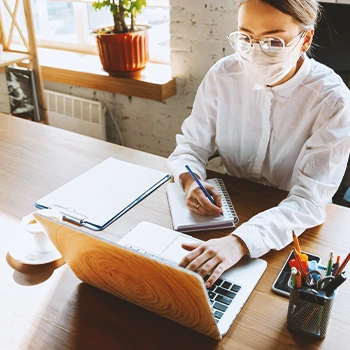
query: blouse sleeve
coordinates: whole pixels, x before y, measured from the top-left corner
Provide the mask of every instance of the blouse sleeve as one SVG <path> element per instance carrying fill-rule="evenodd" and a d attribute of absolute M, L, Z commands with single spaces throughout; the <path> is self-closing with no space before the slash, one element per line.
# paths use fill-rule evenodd
<path fill-rule="evenodd" d="M 179 177 L 182 173 L 187 172 L 185 165 L 189 165 L 194 172 L 202 179 L 206 179 L 206 166 L 210 155 L 214 153 L 215 149 L 216 120 L 217 112 L 217 91 L 215 73 L 215 64 L 209 71 L 198 88 L 191 115 L 185 120 L 182 126 L 182 134 L 176 135 L 176 141 L 177 145 L 175 149 L 168 159 L 167 163 L 176 183 L 179 183 Z"/>
<path fill-rule="evenodd" d="M 291 189 L 287 198 L 281 202 L 278 206 L 265 211 L 255 216 L 235 230 L 233 234 L 239 237 L 245 242 L 250 253 L 251 257 L 260 257 L 271 249 L 282 249 L 292 241 L 292 229 L 298 236 L 306 229 L 323 223 L 326 216 L 325 207 L 330 202 L 342 179 L 349 159 L 350 139 L 350 112 L 349 103 L 343 101 L 338 103 L 327 111 L 333 116 L 319 127 L 307 141 L 304 148 L 297 161 L 297 178 L 296 183 Z"/>

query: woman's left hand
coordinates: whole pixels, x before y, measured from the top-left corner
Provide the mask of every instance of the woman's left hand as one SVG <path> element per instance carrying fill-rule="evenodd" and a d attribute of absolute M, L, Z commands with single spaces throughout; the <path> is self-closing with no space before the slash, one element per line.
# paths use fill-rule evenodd
<path fill-rule="evenodd" d="M 222 274 L 225 271 L 238 262 L 248 251 L 248 250 L 244 242 L 236 236 L 231 234 L 225 237 L 217 239 L 212 239 L 202 243 L 183 243 L 182 247 L 187 250 L 192 251 L 180 261 L 179 266 L 198 272 L 203 278 L 207 275 L 211 275 L 206 282 L 206 287 L 209 288 Z"/>

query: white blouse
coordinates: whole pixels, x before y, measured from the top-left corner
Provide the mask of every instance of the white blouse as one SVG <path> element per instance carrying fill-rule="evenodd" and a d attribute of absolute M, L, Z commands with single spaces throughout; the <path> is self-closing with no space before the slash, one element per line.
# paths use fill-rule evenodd
<path fill-rule="evenodd" d="M 209 71 L 198 89 L 191 115 L 183 122 L 182 135 L 176 136 L 177 146 L 168 159 L 168 166 L 178 184 L 180 174 L 186 172 L 185 165 L 188 164 L 202 179 L 206 179 L 206 166 L 210 155 L 218 149 L 227 174 L 254 181 L 290 191 L 288 197 L 277 206 L 255 216 L 234 231 L 246 244 L 252 257 L 258 257 L 266 253 L 271 249 L 282 249 L 292 241 L 292 229 L 298 235 L 308 228 L 321 224 L 326 217 L 325 207 L 337 190 L 344 174 L 349 157 L 350 141 L 350 92 L 341 79 L 329 68 L 304 55 L 304 62 L 296 74 L 287 82 L 272 88 L 252 83 L 245 75 L 233 55 L 225 57 L 216 63 Z"/>

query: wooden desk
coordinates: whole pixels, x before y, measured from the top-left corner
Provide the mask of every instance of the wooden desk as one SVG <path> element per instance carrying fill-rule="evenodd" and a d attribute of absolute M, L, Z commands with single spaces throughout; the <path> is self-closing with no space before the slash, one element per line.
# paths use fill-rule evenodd
<path fill-rule="evenodd" d="M 280 252 L 270 252 L 264 256 L 268 263 L 268 268 L 228 333 L 220 343 L 80 282 L 62 260 L 39 266 L 24 265 L 16 262 L 7 254 L 10 241 L 19 234 L 18 229 L 21 218 L 35 210 L 34 203 L 39 198 L 110 156 L 167 171 L 166 162 L 163 158 L 39 124 L 0 114 L 0 226 L 0 277 L 0 348 L 8 350 L 17 349 L 207 349 L 342 349 L 349 349 L 350 339 L 350 283 L 346 283 L 340 288 L 334 304 L 326 338 L 322 341 L 301 335 L 293 335 L 286 329 L 287 299 L 271 292 L 271 285 L 292 248 L 292 244 Z M 349 252 L 350 209 L 330 204 L 327 208 L 328 217 L 323 225 L 306 231 L 300 238 L 301 249 L 319 254 L 325 262 L 331 250 L 343 257 Z M 286 192 L 245 181 L 224 176 L 225 182 L 242 223 L 255 214 L 275 205 L 286 196 Z M 171 228 L 171 220 L 164 185 L 101 233 L 116 241 L 142 220 L 146 220 Z M 197 237 L 204 239 L 229 234 L 229 229 L 218 232 L 196 233 Z"/>

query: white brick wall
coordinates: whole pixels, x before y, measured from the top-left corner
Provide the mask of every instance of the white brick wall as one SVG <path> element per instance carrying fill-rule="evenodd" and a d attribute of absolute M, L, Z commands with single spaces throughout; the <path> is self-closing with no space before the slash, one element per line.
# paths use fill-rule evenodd
<path fill-rule="evenodd" d="M 164 102 L 158 102 L 140 98 L 123 96 L 105 92 L 53 83 L 45 82 L 45 88 L 86 98 L 96 98 L 106 104 L 120 127 L 127 146 L 167 157 L 175 147 L 175 136 L 180 130 L 182 122 L 190 113 L 197 88 L 209 68 L 220 58 L 233 52 L 225 36 L 236 28 L 236 21 L 235 0 L 219 0 L 215 1 L 197 0 L 170 0 L 171 12 L 171 62 L 173 73 L 177 83 L 177 95 Z M 4 75 L 0 75 L 0 111 L 9 112 L 8 99 L 5 88 Z M 107 120 L 107 139 L 112 142 L 118 142 L 116 130 L 111 120 Z"/>
<path fill-rule="evenodd" d="M 226 37 L 236 26 L 234 6 L 234 0 L 205 1 L 201 0 L 170 0 L 171 12 L 171 62 L 173 73 L 177 83 L 177 95 L 164 102 L 159 102 L 140 98 L 123 96 L 105 92 L 59 84 L 49 82 L 45 82 L 45 88 L 63 93 L 68 93 L 85 98 L 96 98 L 107 105 L 121 129 L 126 146 L 165 156 L 169 155 L 175 147 L 175 136 L 180 130 L 182 122 L 190 113 L 197 88 L 209 68 L 219 59 L 232 51 Z M 0 111 L 9 112 L 6 91 L 2 92 L 5 82 L 3 74 L 0 78 Z M 111 120 L 107 120 L 107 137 L 109 141 L 117 142 L 117 134 Z"/>

